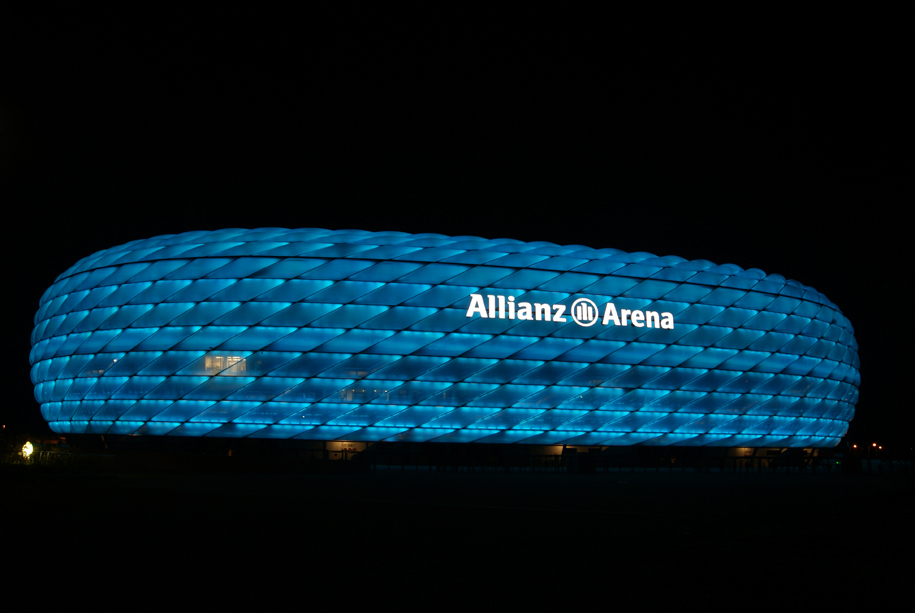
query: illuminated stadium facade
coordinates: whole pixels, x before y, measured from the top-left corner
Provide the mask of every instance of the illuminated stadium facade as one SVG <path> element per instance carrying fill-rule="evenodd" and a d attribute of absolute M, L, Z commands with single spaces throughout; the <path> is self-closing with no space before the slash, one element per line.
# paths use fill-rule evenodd
<path fill-rule="evenodd" d="M 833 447 L 846 432 L 858 396 L 859 364 L 852 326 L 835 305 L 814 289 L 759 270 L 666 256 L 503 239 L 346 230 L 270 229 L 192 232 L 137 241 L 89 255 L 59 277 L 41 299 L 32 336 L 31 375 L 42 414 L 55 432 L 352 441 L 752 447 Z"/>

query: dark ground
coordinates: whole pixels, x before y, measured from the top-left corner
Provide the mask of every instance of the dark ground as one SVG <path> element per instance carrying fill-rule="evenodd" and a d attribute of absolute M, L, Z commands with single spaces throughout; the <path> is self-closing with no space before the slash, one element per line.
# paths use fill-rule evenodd
<path fill-rule="evenodd" d="M 7 522 L 29 537 L 32 556 L 89 559 L 97 555 L 127 556 L 132 567 L 175 557 L 205 568 L 230 559 L 244 562 L 251 573 L 265 572 L 256 560 L 295 559 L 294 571 L 321 578 L 330 569 L 371 563 L 379 576 L 394 576 L 408 568 L 419 576 L 480 566 L 481 571 L 538 576 L 571 566 L 586 574 L 595 570 L 610 571 L 618 578 L 672 573 L 679 577 L 741 577 L 781 581 L 785 578 L 899 587 L 912 578 L 912 521 L 913 479 L 903 474 L 759 474 L 625 472 L 581 475 L 558 473 L 455 472 L 382 470 L 354 474 L 162 473 L 139 472 L 90 474 L 33 471 L 26 467 L 6 466 L 2 476 Z"/>

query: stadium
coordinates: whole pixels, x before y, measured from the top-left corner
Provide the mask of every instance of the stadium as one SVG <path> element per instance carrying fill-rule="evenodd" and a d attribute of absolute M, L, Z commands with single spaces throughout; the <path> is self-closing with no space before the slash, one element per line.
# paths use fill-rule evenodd
<path fill-rule="evenodd" d="M 813 448 L 837 446 L 853 416 L 860 382 L 857 346 L 850 322 L 833 303 L 815 289 L 758 269 L 615 249 L 475 237 L 344 230 L 265 228 L 191 232 L 136 241 L 87 256 L 61 275 L 42 296 L 32 332 L 31 376 L 42 415 L 55 433 L 299 440 L 369 444 L 377 442 L 538 445 Z"/>

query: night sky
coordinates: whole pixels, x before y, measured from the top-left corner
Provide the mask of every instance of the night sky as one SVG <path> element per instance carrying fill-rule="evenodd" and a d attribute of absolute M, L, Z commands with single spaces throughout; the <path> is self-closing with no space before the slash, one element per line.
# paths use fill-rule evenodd
<path fill-rule="evenodd" d="M 0 61 L 0 200 L 5 204 L 6 395 L 1 420 L 46 433 L 29 379 L 29 336 L 40 296 L 59 274 L 84 256 L 127 241 L 194 230 L 267 227 L 390 230 L 546 241 L 711 260 L 783 275 L 822 291 L 852 320 L 860 347 L 862 392 L 848 440 L 911 447 L 915 422 L 904 386 L 909 382 L 910 304 L 901 265 L 909 259 L 912 195 L 912 112 L 901 75 L 909 72 L 890 50 L 802 54 L 778 58 L 762 52 L 734 51 L 700 59 L 677 53 L 654 60 L 617 50 L 557 54 L 521 48 L 495 55 L 456 49 L 447 58 L 420 48 L 314 43 L 279 35 L 254 48 L 230 33 L 80 31 L 59 25 L 37 36 L 11 33 Z"/>

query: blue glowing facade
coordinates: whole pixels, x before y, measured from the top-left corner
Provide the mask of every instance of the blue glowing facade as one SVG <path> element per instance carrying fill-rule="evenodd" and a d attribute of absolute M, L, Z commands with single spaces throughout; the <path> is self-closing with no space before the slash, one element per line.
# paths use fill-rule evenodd
<path fill-rule="evenodd" d="M 852 326 L 835 305 L 814 289 L 759 270 L 665 256 L 502 239 L 348 230 L 270 229 L 192 232 L 137 241 L 89 255 L 59 277 L 41 298 L 32 335 L 31 376 L 44 418 L 56 432 L 364 441 L 475 442 L 534 444 L 831 447 L 845 434 L 858 397 L 859 363 Z"/>

